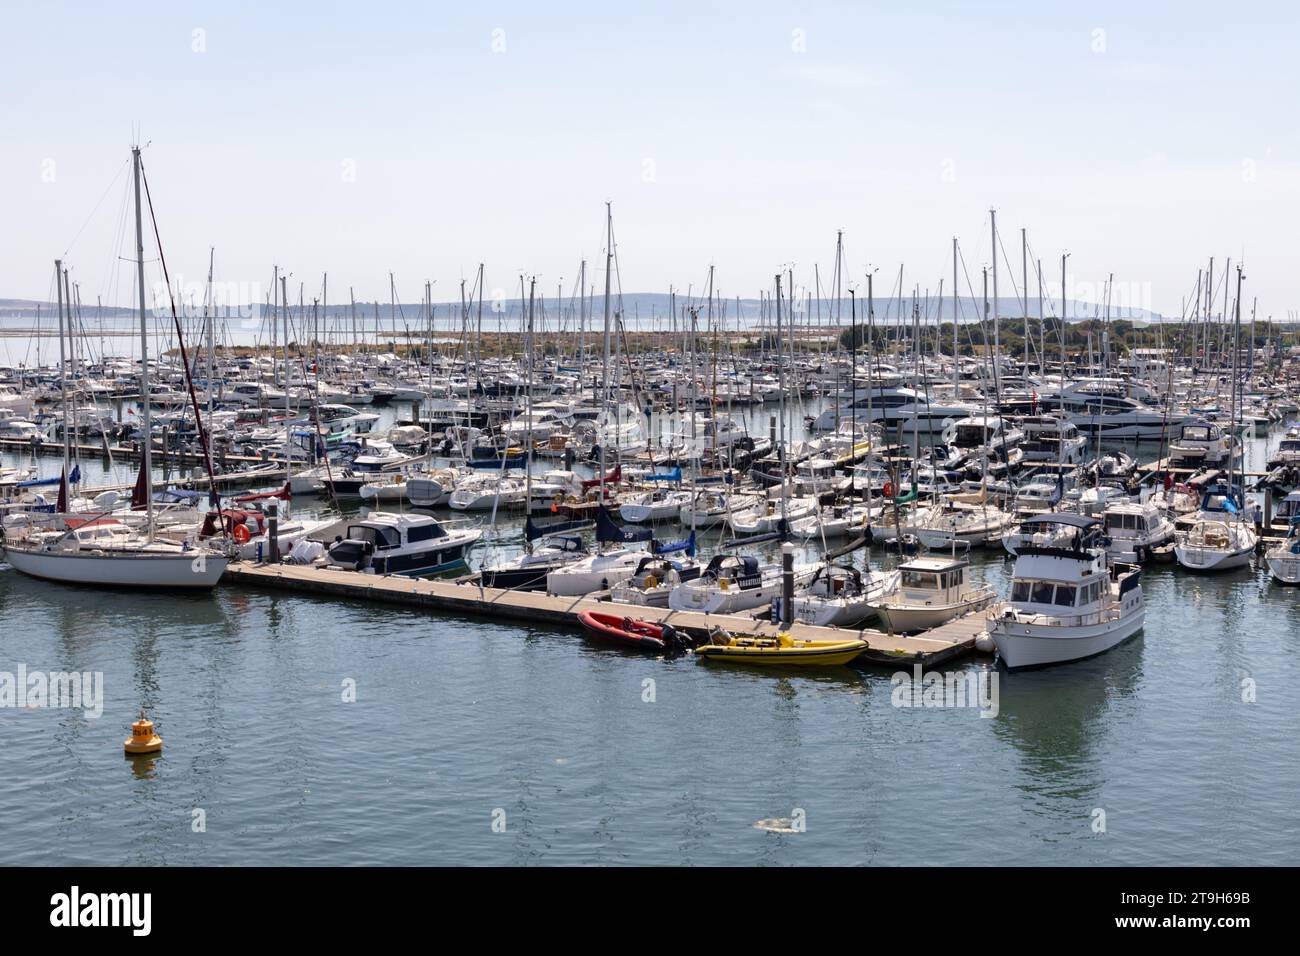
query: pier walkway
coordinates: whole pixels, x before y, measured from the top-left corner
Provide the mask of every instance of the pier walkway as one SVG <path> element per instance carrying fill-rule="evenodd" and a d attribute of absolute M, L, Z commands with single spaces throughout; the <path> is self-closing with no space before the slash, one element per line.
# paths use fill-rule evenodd
<path fill-rule="evenodd" d="M 575 616 L 581 611 L 622 612 L 640 619 L 667 623 L 696 635 L 704 636 L 711 627 L 721 627 L 731 632 L 775 636 L 779 630 L 775 624 L 745 615 L 720 615 L 620 604 L 591 598 L 556 597 L 539 592 L 513 591 L 396 575 L 382 576 L 307 566 L 258 564 L 238 561 L 228 567 L 222 579 L 222 585 L 248 585 L 352 599 L 402 604 L 462 614 L 515 620 L 561 624 L 580 630 Z M 863 639 L 870 645 L 861 658 L 877 664 L 934 666 L 972 653 L 976 635 L 985 629 L 985 613 L 978 612 L 957 619 L 918 636 L 904 637 L 873 629 L 826 628 L 796 623 L 791 629 L 792 636 L 804 639 L 830 640 Z"/>

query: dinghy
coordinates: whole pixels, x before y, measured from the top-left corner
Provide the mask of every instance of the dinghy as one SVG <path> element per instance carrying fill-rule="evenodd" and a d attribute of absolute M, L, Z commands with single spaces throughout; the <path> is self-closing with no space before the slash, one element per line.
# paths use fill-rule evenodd
<path fill-rule="evenodd" d="M 577 614 L 579 622 L 589 634 L 601 640 L 632 648 L 659 653 L 684 650 L 689 646 L 689 641 L 682 633 L 669 625 L 634 619 L 630 617 L 584 610 Z"/>
<path fill-rule="evenodd" d="M 773 638 L 750 635 L 735 636 L 716 628 L 709 636 L 709 642 L 696 648 L 695 653 L 701 660 L 764 666 L 839 666 L 847 664 L 860 655 L 869 645 L 863 640 L 828 641 L 799 640 L 784 632 Z"/>

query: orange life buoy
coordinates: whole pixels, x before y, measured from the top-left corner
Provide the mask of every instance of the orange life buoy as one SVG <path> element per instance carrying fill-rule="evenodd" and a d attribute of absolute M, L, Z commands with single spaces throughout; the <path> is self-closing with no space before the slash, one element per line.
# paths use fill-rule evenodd
<path fill-rule="evenodd" d="M 239 523 L 233 527 L 232 536 L 236 542 L 242 544 L 246 543 L 250 540 L 251 534 L 248 528 L 245 524 Z"/>

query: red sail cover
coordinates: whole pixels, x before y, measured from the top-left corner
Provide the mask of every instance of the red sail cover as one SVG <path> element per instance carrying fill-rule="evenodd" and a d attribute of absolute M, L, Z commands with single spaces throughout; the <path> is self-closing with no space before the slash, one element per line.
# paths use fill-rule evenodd
<path fill-rule="evenodd" d="M 143 460 L 132 494 L 131 505 L 132 510 L 141 510 L 147 507 L 151 490 L 149 481 L 145 471 Z"/>
<path fill-rule="evenodd" d="M 604 483 L 616 483 L 621 481 L 621 462 L 614 469 L 607 473 L 604 479 Z M 582 481 L 582 487 L 585 489 L 595 487 L 601 484 L 601 478 L 595 478 Z"/>
<path fill-rule="evenodd" d="M 287 480 L 285 484 L 280 490 L 256 493 L 239 496 L 234 499 L 237 502 L 247 502 L 271 499 L 289 500 L 292 496 L 290 483 Z"/>

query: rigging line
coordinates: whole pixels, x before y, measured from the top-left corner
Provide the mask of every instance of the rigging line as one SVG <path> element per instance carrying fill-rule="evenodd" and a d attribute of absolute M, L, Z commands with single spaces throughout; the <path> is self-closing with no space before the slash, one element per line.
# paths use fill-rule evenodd
<path fill-rule="evenodd" d="M 140 175 L 143 181 L 160 262 L 168 289 L 168 294 L 173 320 L 176 326 L 178 341 L 185 378 L 192 405 L 195 413 L 197 435 L 204 454 L 205 464 L 209 479 L 209 498 L 211 503 L 219 507 L 219 499 L 209 440 L 199 410 L 197 397 L 194 387 L 188 358 L 177 315 L 168 272 L 161 244 L 160 236 L 143 161 L 139 160 Z M 145 434 L 144 440 L 151 443 L 151 436 Z M 149 395 L 142 395 L 142 401 L 149 401 Z"/>
<path fill-rule="evenodd" d="M 1000 231 L 997 233 L 998 242 L 998 246 L 1001 250 L 1003 259 L 1007 266 L 1008 279 L 1012 283 L 1013 291 L 1017 291 L 1017 297 L 1021 299 L 1022 308 L 1027 310 L 1027 302 L 1024 297 L 1019 294 L 1014 276 L 1014 272 L 1002 241 Z M 997 312 L 997 304 L 995 301 L 994 306 L 994 311 Z"/>
<path fill-rule="evenodd" d="M 127 160 L 118 170 L 98 200 L 85 221 L 76 233 L 65 250 L 61 258 L 66 258 L 73 246 L 77 241 L 93 217 L 113 186 L 129 164 Z"/>

